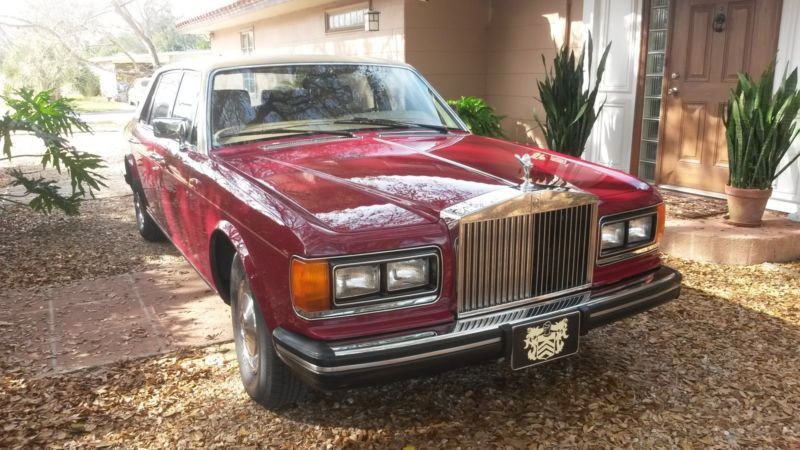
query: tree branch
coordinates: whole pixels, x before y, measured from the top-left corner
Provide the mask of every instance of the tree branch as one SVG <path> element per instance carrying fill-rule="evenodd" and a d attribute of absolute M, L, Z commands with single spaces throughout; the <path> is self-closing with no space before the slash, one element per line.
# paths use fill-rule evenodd
<path fill-rule="evenodd" d="M 46 26 L 18 17 L 4 15 L 0 15 L 1 18 L 16 20 L 22 23 L 16 23 L 0 22 L 0 27 L 4 26 L 7 27 L 19 29 L 29 29 L 31 28 L 43 31 L 55 39 L 61 47 L 65 49 L 69 55 L 83 63 L 101 69 L 105 69 L 100 65 L 93 62 L 77 53 L 72 46 L 68 45 L 63 39 L 61 34 Z"/>
<path fill-rule="evenodd" d="M 154 69 L 161 67 L 157 51 L 151 39 L 146 34 L 123 4 L 118 0 L 111 0 L 117 13 L 128 25 L 147 48 L 153 62 Z"/>

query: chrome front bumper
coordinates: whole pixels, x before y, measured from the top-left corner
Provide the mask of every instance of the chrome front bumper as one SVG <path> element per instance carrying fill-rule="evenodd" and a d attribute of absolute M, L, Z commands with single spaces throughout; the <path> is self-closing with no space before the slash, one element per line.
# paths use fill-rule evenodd
<path fill-rule="evenodd" d="M 599 290 L 571 295 L 504 311 L 461 319 L 444 326 L 385 336 L 338 342 L 320 342 L 278 327 L 273 333 L 276 350 L 280 358 L 299 376 L 312 386 L 323 389 L 330 389 L 376 383 L 445 370 L 483 360 L 505 356 L 508 331 L 516 323 L 558 316 L 577 311 L 581 314 L 581 333 L 585 334 L 592 329 L 646 310 L 677 298 L 680 293 L 682 275 L 673 269 L 663 267 L 654 272 L 633 278 Z"/>

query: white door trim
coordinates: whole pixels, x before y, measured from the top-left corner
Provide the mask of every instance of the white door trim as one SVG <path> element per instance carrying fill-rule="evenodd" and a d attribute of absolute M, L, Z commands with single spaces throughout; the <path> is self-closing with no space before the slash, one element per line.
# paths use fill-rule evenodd
<path fill-rule="evenodd" d="M 794 0 L 784 0 L 782 10 L 779 35 L 776 70 L 776 77 L 781 76 L 784 68 L 788 65 L 789 71 L 800 65 L 800 40 L 797 36 L 797 31 L 800 26 L 800 1 Z M 794 218 L 800 221 L 800 161 L 796 161 L 793 165 L 777 179 L 773 187 L 773 194 L 767 208 L 792 213 Z M 800 139 L 796 139 L 787 155 L 796 155 L 800 150 Z"/>
<path fill-rule="evenodd" d="M 635 111 L 641 39 L 642 13 L 642 0 L 585 0 L 583 7 L 584 28 L 592 33 L 594 44 L 593 67 L 588 68 L 593 77 L 599 57 L 608 43 L 612 43 L 597 99 L 598 105 L 605 99 L 605 105 L 595 125 L 586 147 L 584 158 L 607 166 L 628 172 L 631 166 L 631 150 Z"/>

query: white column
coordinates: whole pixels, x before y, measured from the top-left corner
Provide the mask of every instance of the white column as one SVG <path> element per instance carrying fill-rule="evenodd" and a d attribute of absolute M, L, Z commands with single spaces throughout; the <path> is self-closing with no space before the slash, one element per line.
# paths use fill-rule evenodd
<path fill-rule="evenodd" d="M 776 69 L 776 78 L 782 76 L 784 68 L 788 67 L 790 71 L 796 67 L 800 66 L 800 40 L 797 33 L 800 26 L 800 0 L 784 0 L 780 28 Z M 777 179 L 773 188 L 773 195 L 767 208 L 792 213 L 793 220 L 800 221 L 800 160 L 798 160 Z M 800 150 L 800 139 L 796 139 L 787 156 L 797 154 Z"/>
<path fill-rule="evenodd" d="M 590 30 L 593 38 L 594 52 L 590 73 L 593 79 L 598 59 L 608 42 L 612 42 L 597 100 L 597 106 L 605 100 L 605 105 L 595 124 L 584 154 L 585 159 L 628 172 L 631 165 L 631 151 L 634 116 L 641 38 L 642 14 L 642 0 L 585 0 L 583 16 L 586 30 Z"/>

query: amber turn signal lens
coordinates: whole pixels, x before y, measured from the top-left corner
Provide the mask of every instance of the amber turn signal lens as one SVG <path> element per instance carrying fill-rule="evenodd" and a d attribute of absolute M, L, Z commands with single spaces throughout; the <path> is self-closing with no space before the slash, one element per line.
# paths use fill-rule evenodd
<path fill-rule="evenodd" d="M 657 206 L 657 218 L 656 239 L 656 243 L 660 242 L 664 232 L 665 226 L 665 205 L 666 204 L 662 203 Z"/>
<path fill-rule="evenodd" d="M 305 261 L 294 259 L 291 264 L 291 286 L 292 300 L 295 307 L 306 312 L 314 312 L 328 310 L 330 309 L 330 291 L 329 266 L 327 261 Z"/>

